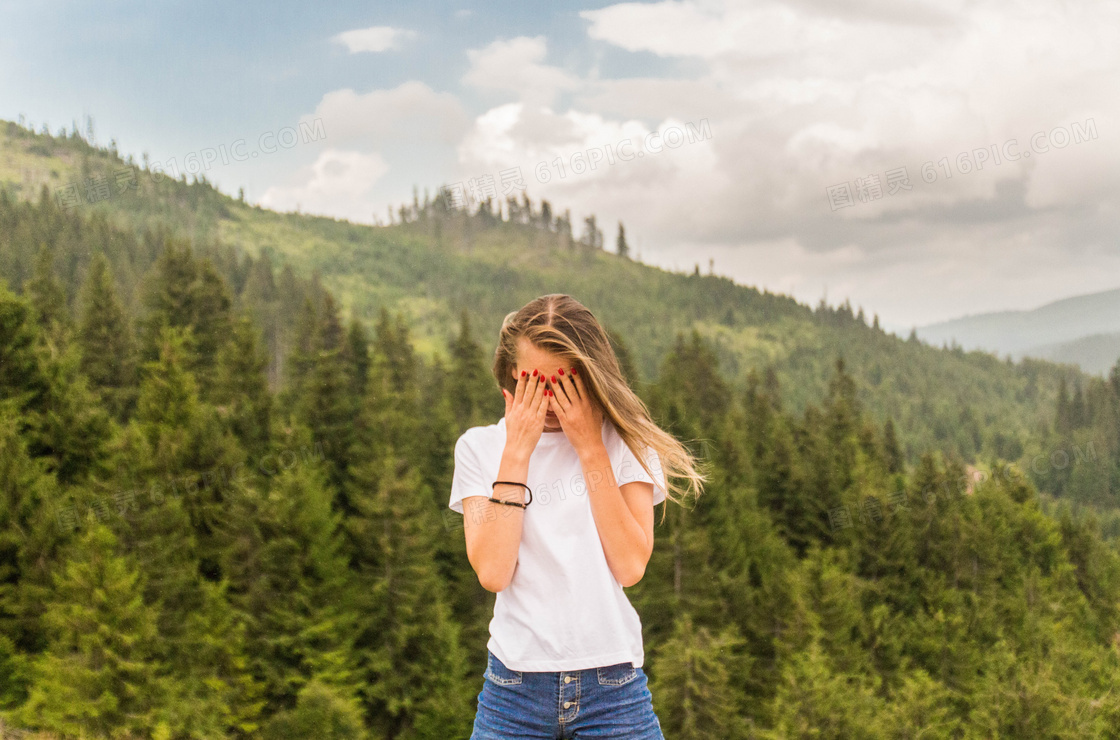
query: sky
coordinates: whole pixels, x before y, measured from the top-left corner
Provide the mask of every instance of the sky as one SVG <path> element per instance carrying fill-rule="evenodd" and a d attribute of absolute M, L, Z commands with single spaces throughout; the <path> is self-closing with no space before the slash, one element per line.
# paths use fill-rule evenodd
<path fill-rule="evenodd" d="M 594 213 L 612 250 L 620 221 L 641 261 L 674 270 L 712 272 L 810 304 L 850 302 L 894 331 L 984 311 L 1033 308 L 1056 299 L 1120 287 L 1120 2 L 912 0 L 673 0 L 645 3 L 293 2 L 0 2 L 0 118 L 56 129 L 92 118 L 96 142 L 179 171 L 198 170 L 223 191 L 277 210 L 317 213 L 369 224 L 387 220 L 387 210 L 446 185 L 469 206 L 488 193 L 522 195 L 570 210 L 577 233 L 583 216 Z"/>

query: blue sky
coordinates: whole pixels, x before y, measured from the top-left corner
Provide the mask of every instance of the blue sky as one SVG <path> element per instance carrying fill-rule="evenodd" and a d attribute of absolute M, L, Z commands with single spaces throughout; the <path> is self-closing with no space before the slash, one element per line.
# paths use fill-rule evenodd
<path fill-rule="evenodd" d="M 161 162 L 245 142 L 246 162 L 216 163 L 205 174 L 223 190 L 279 210 L 300 210 L 370 222 L 423 188 L 462 182 L 465 192 L 518 167 L 534 201 L 544 197 L 576 219 L 595 212 L 609 238 L 622 220 L 644 261 L 676 269 L 706 268 L 808 302 L 849 300 L 896 330 L 978 311 L 1037 306 L 1050 300 L 1120 286 L 1120 110 L 1120 10 L 1115 2 L 1078 6 L 1032 0 L 1010 6 L 990 0 L 851 0 L 840 5 L 826 0 L 669 0 L 651 3 L 309 3 L 119 2 L 17 3 L 0 1 L 0 118 L 59 128 L 92 114 L 100 143 L 115 138 L 122 153 Z M 325 137 L 258 153 L 260 136 L 295 129 L 320 124 Z M 890 174 L 905 168 L 911 188 L 888 193 Z M 652 145 L 675 131 L 701 134 L 670 147 Z M 624 140 L 640 155 L 615 160 Z"/>

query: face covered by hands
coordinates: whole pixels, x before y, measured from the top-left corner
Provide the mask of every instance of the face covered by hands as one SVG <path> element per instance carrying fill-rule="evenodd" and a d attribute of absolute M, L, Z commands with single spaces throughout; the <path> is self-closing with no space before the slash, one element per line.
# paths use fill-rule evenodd
<path fill-rule="evenodd" d="M 538 379 L 543 380 L 546 412 L 544 416 L 543 432 L 558 432 L 563 431 L 576 449 L 583 449 L 583 445 L 601 441 L 602 413 L 594 404 L 576 368 L 571 366 L 568 359 L 535 346 L 527 338 L 521 338 L 518 344 L 516 367 L 511 370 L 515 383 L 525 376 L 530 388 L 534 388 Z"/>
<path fill-rule="evenodd" d="M 555 373 L 549 377 L 549 386 L 546 392 L 550 409 L 557 417 L 562 429 L 575 449 L 580 450 L 602 441 L 602 412 L 592 402 L 591 398 L 575 368 L 569 368 L 568 372 L 559 367 Z"/>

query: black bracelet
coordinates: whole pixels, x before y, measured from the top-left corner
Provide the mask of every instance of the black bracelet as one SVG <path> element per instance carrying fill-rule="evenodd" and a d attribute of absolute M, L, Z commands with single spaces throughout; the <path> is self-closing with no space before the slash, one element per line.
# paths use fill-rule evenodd
<path fill-rule="evenodd" d="M 499 481 L 492 483 L 492 488 L 499 484 L 503 484 L 518 485 L 524 487 L 529 493 L 529 500 L 523 503 L 510 501 L 501 500 L 492 496 L 488 499 L 493 502 L 519 507 L 523 509 L 527 508 L 528 504 L 532 502 L 532 491 L 526 484 L 512 481 Z"/>

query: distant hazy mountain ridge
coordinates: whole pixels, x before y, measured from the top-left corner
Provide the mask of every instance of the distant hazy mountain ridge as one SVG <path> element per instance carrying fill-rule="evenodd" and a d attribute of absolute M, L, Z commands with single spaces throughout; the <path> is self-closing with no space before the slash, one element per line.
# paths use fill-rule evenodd
<path fill-rule="evenodd" d="M 1059 300 L 1032 310 L 1004 311 L 972 315 L 917 328 L 918 337 L 934 345 L 956 343 L 968 350 L 979 349 L 996 353 L 1001 356 L 1011 355 L 1014 360 L 1029 357 L 1079 364 L 1085 372 L 1104 374 L 1115 364 L 1120 354 L 1120 288 Z"/>

